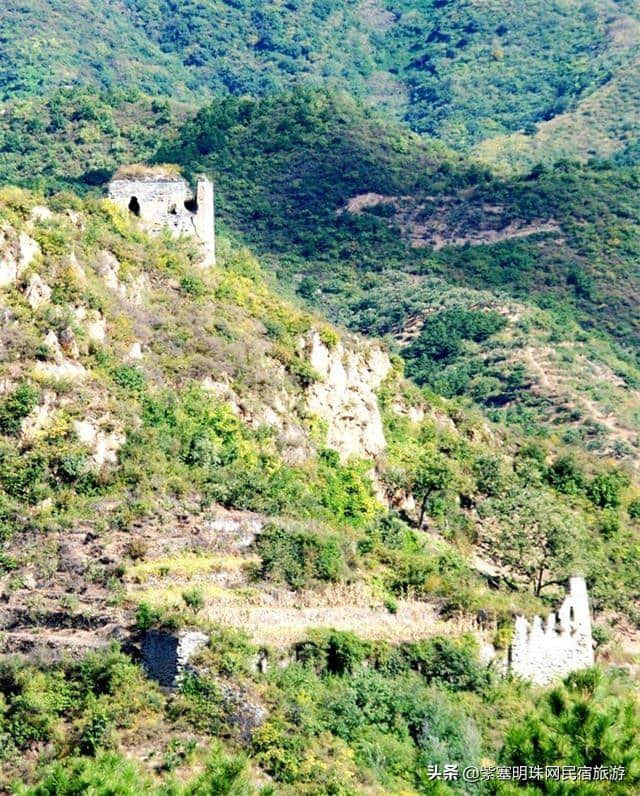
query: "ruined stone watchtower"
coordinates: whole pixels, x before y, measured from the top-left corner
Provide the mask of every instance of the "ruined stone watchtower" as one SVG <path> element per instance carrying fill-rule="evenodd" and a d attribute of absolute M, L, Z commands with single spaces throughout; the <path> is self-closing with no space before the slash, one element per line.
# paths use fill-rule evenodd
<path fill-rule="evenodd" d="M 550 613 L 545 623 L 538 615 L 529 623 L 523 616 L 517 617 L 509 657 L 509 667 L 515 673 L 540 685 L 545 685 L 574 671 L 594 666 L 594 658 L 589 605 L 586 584 L 583 577 L 575 576 L 570 578 L 569 591 L 558 612 Z"/>
<path fill-rule="evenodd" d="M 214 195 L 213 185 L 207 177 L 202 175 L 197 178 L 195 196 L 187 182 L 175 167 L 134 165 L 120 167 L 109 184 L 109 198 L 118 205 L 142 219 L 152 232 L 158 232 L 167 227 L 175 235 L 191 235 L 200 242 L 203 253 L 203 265 L 208 266 L 215 264 Z"/>

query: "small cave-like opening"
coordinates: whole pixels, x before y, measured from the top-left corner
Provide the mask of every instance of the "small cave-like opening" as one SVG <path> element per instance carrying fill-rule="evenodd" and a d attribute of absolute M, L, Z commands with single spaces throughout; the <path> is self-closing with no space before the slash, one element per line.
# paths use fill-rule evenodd
<path fill-rule="evenodd" d="M 133 214 L 139 217 L 140 215 L 140 207 L 139 202 L 136 196 L 132 196 L 129 203 L 128 208 Z"/>
<path fill-rule="evenodd" d="M 198 207 L 197 200 L 194 198 L 185 200 L 184 206 L 188 211 L 192 213 L 197 213 Z"/>
<path fill-rule="evenodd" d="M 176 205 L 171 205 L 168 210 L 169 214 L 173 215 L 177 215 L 177 210 Z"/>

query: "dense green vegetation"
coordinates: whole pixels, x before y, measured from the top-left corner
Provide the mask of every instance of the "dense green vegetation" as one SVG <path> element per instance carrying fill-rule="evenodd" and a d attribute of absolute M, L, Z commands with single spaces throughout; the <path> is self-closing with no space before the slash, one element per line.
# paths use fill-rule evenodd
<path fill-rule="evenodd" d="M 363 0 L 302 0 L 284 5 L 274 2 L 255 4 L 246 0 L 119 0 L 114 7 L 105 2 L 94 3 L 91 15 L 67 0 L 30 0 L 18 11 L 10 6 L 0 12 L 1 54 L 5 66 L 0 84 L 1 100 L 46 95 L 63 86 L 90 85 L 99 89 L 134 89 L 153 96 L 169 96 L 192 101 L 222 94 L 262 96 L 303 83 L 346 89 L 382 106 L 396 118 L 405 118 L 415 130 L 437 136 L 462 148 L 516 129 L 534 133 L 536 123 L 558 115 L 623 71 L 638 52 L 633 40 L 638 14 L 634 4 L 590 0 L 575 8 L 550 0 L 532 8 L 528 2 L 480 4 L 469 2 L 367 2 Z"/>
<path fill-rule="evenodd" d="M 82 194 L 104 184 L 123 162 L 136 162 L 153 156 L 159 141 L 185 113 L 184 107 L 162 98 L 149 99 L 134 89 L 125 90 L 119 85 L 110 90 L 96 91 L 82 87 L 58 89 L 47 95 L 10 100 L 0 122 L 0 166 L 4 183 L 27 185 L 53 191 L 65 188 Z"/>
<path fill-rule="evenodd" d="M 158 160 L 181 162 L 190 173 L 207 168 L 218 178 L 221 211 L 264 251 L 278 253 L 284 266 L 317 280 L 317 285 L 304 281 L 304 292 L 317 301 L 316 286 L 331 294 L 370 294 L 378 272 L 395 270 L 424 275 L 436 273 L 475 287 L 488 287 L 530 299 L 544 296 L 548 306 L 551 296 L 585 311 L 580 319 L 591 324 L 608 323 L 608 329 L 621 338 L 633 330 L 635 278 L 632 263 L 637 254 L 637 214 L 634 203 L 638 180 L 636 169 L 590 168 L 563 164 L 552 170 L 541 168 L 518 180 L 497 179 L 485 170 L 465 164 L 434 144 L 428 145 L 343 97 L 314 92 L 298 92 L 265 101 L 225 100 L 206 108 L 184 126 L 176 143 L 160 148 Z M 417 206 L 425 218 L 439 206 L 452 206 L 446 222 L 458 225 L 484 222 L 488 214 L 487 205 L 500 207 L 499 229 L 516 220 L 525 224 L 554 218 L 566 239 L 559 243 L 551 236 L 464 248 L 448 247 L 437 253 L 409 247 L 398 233 L 403 219 L 371 213 L 340 213 L 350 198 L 370 192 L 390 196 L 410 196 L 409 207 Z M 357 324 L 363 331 L 388 332 L 398 318 L 398 310 L 389 320 Z M 608 277 L 611 270 L 627 277 L 624 292 Z M 389 307 L 377 307 L 376 315 L 391 313 L 400 297 L 394 295 Z M 604 301 L 610 307 L 607 313 L 593 312 Z"/>
<path fill-rule="evenodd" d="M 186 124 L 175 143 L 161 147 L 157 159 L 181 161 L 188 173 L 206 169 L 217 176 L 220 216 L 262 251 L 286 285 L 296 284 L 298 294 L 339 321 L 367 334 L 402 336 L 405 328 L 431 312 L 442 318 L 441 336 L 460 337 L 448 320 L 457 312 L 498 312 L 519 319 L 508 322 L 503 334 L 461 341 L 428 377 L 419 339 L 402 349 L 411 370 L 446 396 L 464 395 L 484 405 L 492 418 L 522 424 L 531 433 L 551 434 L 558 425 L 567 439 L 604 450 L 624 459 L 628 441 L 602 445 L 604 427 L 597 417 L 581 419 L 581 398 L 568 383 L 566 396 L 538 396 L 525 349 L 532 344 L 542 350 L 561 342 L 566 359 L 595 358 L 629 387 L 638 383 L 636 346 L 638 335 L 636 259 L 638 255 L 637 169 L 561 164 L 551 170 L 540 167 L 521 179 L 498 178 L 382 120 L 345 97 L 300 90 L 292 95 L 260 101 L 231 99 L 215 103 Z M 411 247 L 409 237 L 424 224 L 459 235 L 471 229 L 485 230 L 486 245 L 446 246 L 438 250 Z M 349 199 L 371 193 L 392 199 L 357 212 L 344 212 Z M 540 228 L 542 233 L 492 243 L 492 234 L 510 226 Z M 637 421 L 628 415 L 626 440 L 637 434 Z M 594 397 L 609 388 L 594 388 Z"/>
<path fill-rule="evenodd" d="M 442 431 L 431 416 L 412 423 L 390 408 L 400 387 L 396 370 L 382 393 L 388 449 L 377 471 L 391 493 L 401 488 L 414 497 L 420 510 L 403 518 L 444 538 L 442 550 L 401 522 L 385 521 L 371 481 L 371 463 L 353 458 L 345 462 L 325 445 L 322 427 L 304 417 L 315 446 L 302 462 L 292 463 L 285 443 L 272 425 L 247 425 L 231 408 L 202 389 L 200 381 L 212 372 L 225 373 L 237 396 L 251 396 L 258 383 L 260 400 L 267 400 L 277 384 L 269 384 L 253 352 L 260 350 L 263 363 L 282 369 L 281 390 L 299 396 L 318 377 L 299 353 L 297 339 L 320 321 L 275 296 L 249 252 L 221 242 L 218 266 L 209 273 L 193 270 L 194 251 L 187 243 L 149 238 L 107 203 L 73 200 L 83 225 L 74 225 L 64 213 L 35 225 L 33 232 L 44 253 L 37 272 L 52 285 L 52 303 L 32 313 L 17 288 L 9 296 L 17 321 L 2 337 L 16 385 L 0 403 L 3 440 L 0 446 L 0 495 L 5 539 L 31 529 L 54 531 L 97 516 L 101 529 L 122 528 L 156 511 L 157 504 L 196 499 L 202 508 L 214 504 L 290 519 L 264 532 L 259 543 L 260 577 L 283 582 L 295 589 L 317 582 L 350 581 L 357 571 L 380 570 L 382 586 L 390 599 L 410 595 L 441 597 L 450 613 L 483 609 L 505 618 L 512 607 L 507 588 L 492 596 L 459 553 L 469 543 L 486 547 L 537 597 L 578 568 L 588 575 L 597 608 L 619 610 L 636 622 L 637 550 L 633 503 L 636 489 L 627 470 L 582 454 L 569 460 L 549 441 L 532 445 L 518 432 L 498 440 L 470 442 L 483 422 L 453 406 L 443 408 L 455 420 L 452 432 Z M 126 429 L 117 465 L 99 473 L 73 428 L 99 390 L 108 401 L 112 427 Z M 437 362 L 447 341 L 454 346 L 500 332 L 500 316 L 455 310 L 435 316 L 422 332 L 426 362 Z M 135 332 L 95 267 L 108 247 L 120 260 L 125 287 L 144 277 L 156 285 L 147 298 L 148 309 L 135 309 Z M 55 359 L 41 339 L 51 330 L 76 339 L 90 377 L 75 385 L 36 373 Z M 47 428 L 17 448 L 15 440 L 27 415 L 39 408 L 44 390 L 53 391 L 60 406 Z M 72 307 L 92 307 L 106 315 L 111 334 L 102 344 L 91 341 Z M 20 192 L 5 193 L 4 218 L 23 226 L 38 197 Z M 126 354 L 136 334 L 153 342 L 140 365 L 128 361 Z M 71 250 L 86 269 L 84 277 L 60 265 Z M 296 525 L 295 520 L 316 522 L 316 531 Z M 67 197 L 60 195 L 52 206 L 64 208 Z M 335 345 L 335 333 L 325 330 L 326 340 Z"/>
<path fill-rule="evenodd" d="M 168 695 L 143 678 L 139 668 L 116 649 L 44 671 L 10 658 L 0 665 L 0 680 L 5 698 L 1 722 L 2 762 L 12 769 L 35 740 L 49 744 L 49 758 L 39 786 L 16 785 L 12 793 L 36 796 L 83 793 L 179 796 L 289 793 L 349 795 L 365 791 L 436 794 L 461 793 L 519 793 L 523 791 L 505 780 L 465 785 L 460 774 L 466 766 L 526 765 L 623 766 L 627 775 L 605 792 L 631 795 L 638 784 L 636 737 L 638 698 L 628 678 L 594 669 L 568 677 L 565 683 L 541 697 L 520 683 L 498 680 L 478 664 L 472 642 L 438 639 L 396 647 L 366 643 L 349 633 L 325 631 L 314 634 L 296 648 L 295 661 L 264 676 L 251 672 L 250 661 L 255 651 L 243 636 L 223 631 L 199 657 L 206 673 L 186 676 L 179 691 Z M 238 728 L 237 707 L 223 695 L 231 675 L 247 694 L 259 694 L 270 709 L 269 718 L 246 740 Z M 145 774 L 139 763 L 123 758 L 121 750 L 135 734 L 139 750 L 154 761 Z M 459 767 L 460 780 L 445 782 L 430 779 L 428 765 L 443 770 L 446 764 Z M 560 793 L 601 793 L 602 783 L 568 783 Z M 527 793 L 546 792 L 542 781 L 524 788 Z M 269 775 L 271 784 L 258 786 L 260 770 Z M 164 731 L 160 747 L 157 742 L 157 729 Z"/>
<path fill-rule="evenodd" d="M 640 229 L 637 124 L 638 5 L 630 0 L 554 1 L 338 0 L 121 0 L 92 2 L 30 0 L 0 8 L 0 185 L 0 202 L 0 268 L 18 270 L 3 289 L 0 316 L 0 591 L 8 631 L 2 649 L 74 649 L 57 663 L 30 663 L 3 654 L 0 664 L 0 789 L 24 796 L 132 796 L 424 794 L 638 793 L 639 700 L 634 663 L 640 615 L 640 489 L 636 468 L 640 447 Z M 377 457 L 345 457 L 327 446 L 327 423 L 308 410 L 308 393 L 321 378 L 307 359 L 304 342 L 316 331 L 329 354 L 364 346 L 328 324 L 319 313 L 354 331 L 385 339 L 393 354 L 391 370 L 377 394 L 386 444 Z M 176 163 L 188 178 L 204 170 L 217 182 L 218 263 L 205 273 L 189 240 L 147 236 L 134 220 L 100 198 L 119 164 L 137 162 Z M 599 664 L 546 690 L 500 674 L 515 614 L 544 614 L 557 605 L 570 574 L 587 577 Z M 138 659 L 142 633 L 185 627 L 205 630 L 211 638 L 175 691 L 163 691 L 143 675 Z M 623 766 L 626 778 L 616 783 L 447 782 L 430 778 L 430 766 Z M 86 656 L 78 651 L 114 635 L 126 644 Z M 28 234 L 38 251 L 25 268 L 18 262 Z M 481 662 L 479 640 L 498 651 L 497 666 Z M 317 617 L 303 634 L 292 619 L 307 612 Z M 256 641 L 263 622 L 276 642 Z"/>
<path fill-rule="evenodd" d="M 557 1 L 533 5 L 525 2 L 489 4 L 434 2 L 423 4 L 405 0 L 393 6 L 397 21 L 385 38 L 388 62 L 404 67 L 400 72 L 409 86 L 409 109 L 407 117 L 416 130 L 432 134 L 463 147 L 507 130 L 534 129 L 536 123 L 562 113 L 579 97 L 607 80 L 623 55 L 610 53 L 607 32 L 612 20 L 598 3 L 589 2 L 571 10 Z"/>

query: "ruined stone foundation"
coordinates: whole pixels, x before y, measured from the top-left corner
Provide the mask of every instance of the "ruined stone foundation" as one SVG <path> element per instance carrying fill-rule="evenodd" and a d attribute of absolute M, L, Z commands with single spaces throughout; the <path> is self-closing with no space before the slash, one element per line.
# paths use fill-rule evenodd
<path fill-rule="evenodd" d="M 517 617 L 512 644 L 509 653 L 509 666 L 511 671 L 541 686 L 564 677 L 571 672 L 592 666 L 594 662 L 590 613 L 586 585 L 583 577 L 572 577 L 568 594 L 558 612 L 551 613 L 545 622 L 537 615 L 530 623 L 522 616 Z"/>
<path fill-rule="evenodd" d="M 153 233 L 167 228 L 175 235 L 191 235 L 200 243 L 203 254 L 203 264 L 207 266 L 215 264 L 214 199 L 213 185 L 207 177 L 201 176 L 197 179 L 195 195 L 186 181 L 176 173 L 157 168 L 135 167 L 122 167 L 109 184 L 109 197 L 113 202 L 142 219 Z"/>
<path fill-rule="evenodd" d="M 198 631 L 183 631 L 176 633 L 153 629 L 146 632 L 142 642 L 142 660 L 147 674 L 165 687 L 175 687 L 179 684 L 182 677 L 189 669 L 189 660 L 208 643 L 209 637 L 205 634 Z"/>

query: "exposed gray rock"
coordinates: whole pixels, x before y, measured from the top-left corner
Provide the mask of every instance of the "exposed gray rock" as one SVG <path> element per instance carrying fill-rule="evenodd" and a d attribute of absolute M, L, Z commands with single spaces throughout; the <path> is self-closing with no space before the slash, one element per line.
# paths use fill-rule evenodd
<path fill-rule="evenodd" d="M 250 741 L 254 731 L 264 723 L 268 715 L 267 709 L 262 705 L 252 700 L 248 694 L 241 689 L 228 683 L 223 683 L 221 687 L 225 711 L 229 723 L 238 729 L 240 737 L 245 741 Z"/>
<path fill-rule="evenodd" d="M 37 274 L 33 274 L 25 292 L 25 297 L 27 301 L 34 310 L 39 308 L 49 302 L 51 297 L 52 291 L 48 284 Z"/>
<path fill-rule="evenodd" d="M 62 543 L 58 549 L 58 571 L 79 574 L 83 574 L 87 568 L 88 559 L 86 555 L 82 554 L 70 543 Z"/>
<path fill-rule="evenodd" d="M 391 369 L 391 363 L 386 352 L 374 345 L 363 346 L 361 350 L 347 349 L 339 342 L 331 348 L 322 340 L 318 332 L 313 331 L 300 341 L 301 352 L 320 378 L 311 385 L 307 392 L 307 406 L 310 413 L 324 420 L 327 425 L 327 445 L 337 450 L 343 461 L 353 455 L 362 458 L 374 458 L 385 449 L 386 443 L 376 392 Z"/>

